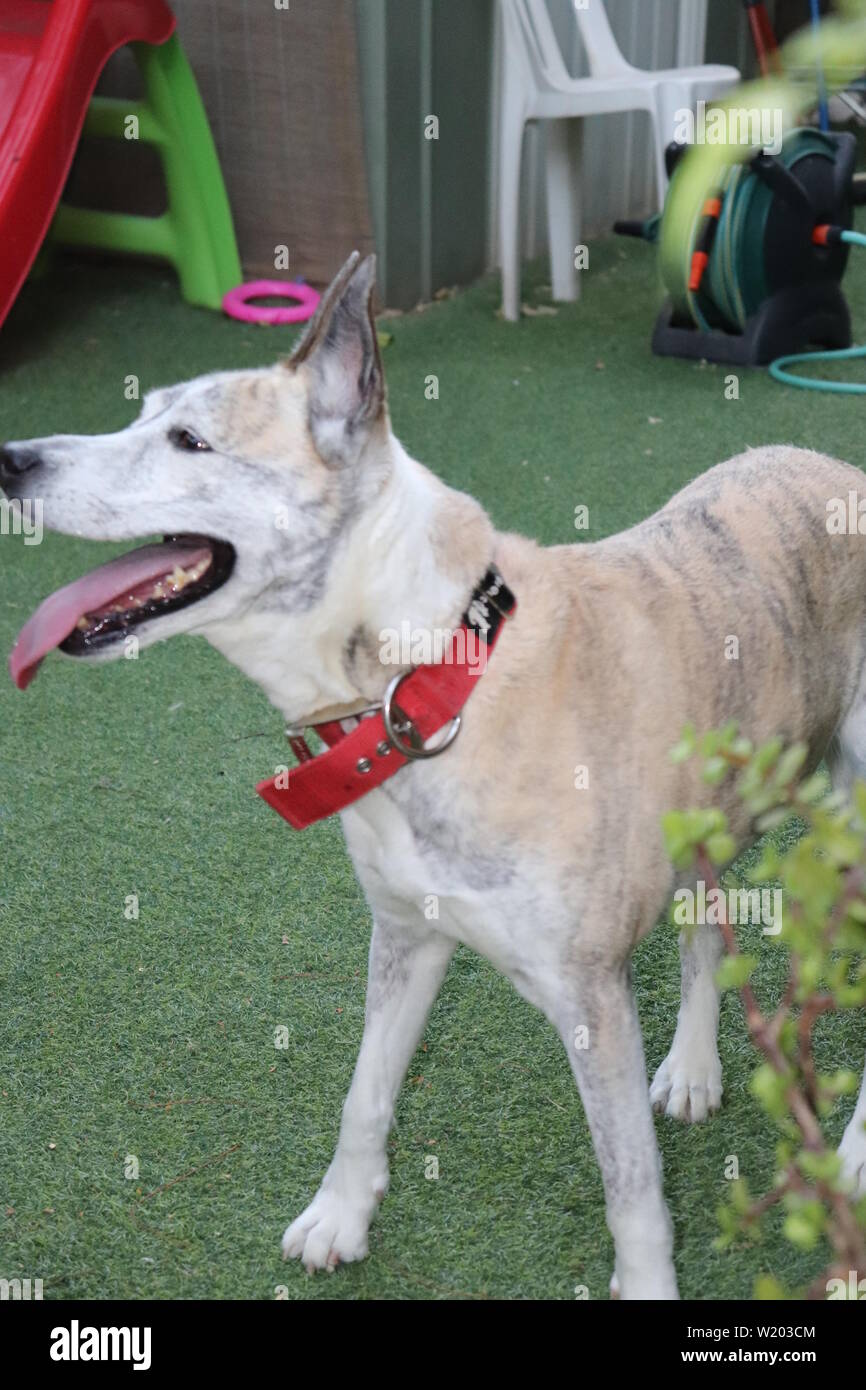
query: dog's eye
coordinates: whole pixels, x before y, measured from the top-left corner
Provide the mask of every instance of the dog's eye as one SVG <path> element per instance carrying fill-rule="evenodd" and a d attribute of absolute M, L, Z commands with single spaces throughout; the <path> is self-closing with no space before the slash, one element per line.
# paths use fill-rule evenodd
<path fill-rule="evenodd" d="M 169 440 L 176 447 L 188 451 L 211 451 L 210 446 L 203 440 L 188 429 L 180 428 L 172 428 L 169 432 Z"/>

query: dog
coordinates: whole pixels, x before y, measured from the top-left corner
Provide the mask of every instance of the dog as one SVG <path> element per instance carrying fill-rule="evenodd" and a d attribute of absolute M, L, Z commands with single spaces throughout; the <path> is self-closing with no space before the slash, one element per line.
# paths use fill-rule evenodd
<path fill-rule="evenodd" d="M 721 803 L 740 847 L 756 837 L 746 811 L 729 790 L 705 786 L 694 762 L 675 764 L 668 754 L 687 721 L 709 730 L 734 719 L 756 743 L 776 734 L 808 743 L 810 767 L 826 753 L 841 781 L 866 774 L 866 548 L 858 534 L 830 535 L 826 523 L 828 500 L 856 492 L 863 474 L 843 462 L 789 446 L 757 448 L 707 471 L 644 523 L 601 542 L 543 548 L 522 536 L 497 533 L 481 506 L 410 458 L 391 431 L 372 307 L 376 262 L 353 255 L 338 274 L 291 357 L 266 369 L 219 373 L 148 394 L 135 424 L 95 438 L 61 435 L 7 444 L 0 452 L 0 480 L 9 499 L 41 499 L 49 530 L 115 542 L 163 532 L 167 539 L 104 567 L 47 599 L 23 630 L 10 663 L 22 687 L 52 647 L 79 661 L 100 662 L 180 633 L 201 634 L 261 687 L 293 728 L 334 726 L 347 740 L 384 715 L 383 701 L 414 663 L 382 666 L 383 631 L 456 632 L 483 576 L 494 573 L 480 600 L 503 608 L 494 649 L 464 688 L 443 739 L 434 729 L 411 745 L 412 717 L 397 722 L 352 772 L 352 797 L 341 812 L 346 843 L 373 915 L 364 1034 L 333 1160 L 311 1205 L 285 1230 L 282 1249 L 312 1271 L 365 1256 L 371 1219 L 389 1184 L 386 1144 L 398 1090 L 458 942 L 486 956 L 549 1018 L 565 1043 L 594 1141 L 616 1255 L 612 1289 L 626 1299 L 675 1299 L 677 1288 L 652 1110 L 698 1122 L 721 1105 L 716 969 L 723 947 L 716 927 L 700 927 L 681 938 L 682 1002 L 670 1051 L 649 1089 L 628 961 L 635 946 L 662 916 L 679 881 L 664 852 L 660 817 L 669 809 Z M 840 1150 L 850 1179 L 866 1191 L 866 1083 Z M 394 773 L 366 791 L 363 765 L 390 754 Z M 725 639 L 738 635 L 739 660 L 725 660 Z M 501 604 L 503 584 L 516 596 L 516 607 Z M 420 668 L 432 682 L 442 665 Z"/>

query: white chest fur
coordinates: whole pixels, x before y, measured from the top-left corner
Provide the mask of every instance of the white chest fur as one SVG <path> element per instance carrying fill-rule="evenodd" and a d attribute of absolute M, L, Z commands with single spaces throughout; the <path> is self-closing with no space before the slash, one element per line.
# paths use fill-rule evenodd
<path fill-rule="evenodd" d="M 402 804 L 378 790 L 341 814 L 347 846 L 374 918 L 423 932 L 438 931 L 482 954 L 511 979 L 520 992 L 542 1007 L 550 1006 L 550 981 L 556 977 L 570 918 L 562 902 L 554 898 L 544 865 L 502 860 L 498 880 L 480 884 L 461 856 L 443 853 L 435 841 L 423 843 Z"/>

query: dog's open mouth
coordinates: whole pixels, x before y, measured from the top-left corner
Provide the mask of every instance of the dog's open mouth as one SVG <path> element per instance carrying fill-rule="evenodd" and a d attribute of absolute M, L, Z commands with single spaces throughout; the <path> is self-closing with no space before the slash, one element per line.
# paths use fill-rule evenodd
<path fill-rule="evenodd" d="M 235 550 L 229 543 L 202 536 L 179 534 L 120 556 L 50 595 L 22 628 L 10 658 L 10 673 L 19 689 L 27 688 L 46 653 L 58 647 L 68 655 L 83 656 L 122 640 L 136 626 L 198 602 L 227 582 L 235 562 Z"/>

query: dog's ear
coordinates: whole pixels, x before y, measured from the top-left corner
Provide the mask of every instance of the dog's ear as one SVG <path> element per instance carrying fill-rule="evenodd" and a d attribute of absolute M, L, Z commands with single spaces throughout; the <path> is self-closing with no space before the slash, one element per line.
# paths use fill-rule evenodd
<path fill-rule="evenodd" d="M 358 252 L 353 252 L 324 294 L 310 325 L 289 359 L 289 368 L 307 367 L 310 375 L 309 415 L 310 429 L 319 454 L 329 463 L 345 463 L 357 457 L 371 428 L 385 414 L 385 384 L 373 312 L 373 297 L 376 280 L 376 257 L 372 255 L 361 261 Z"/>

